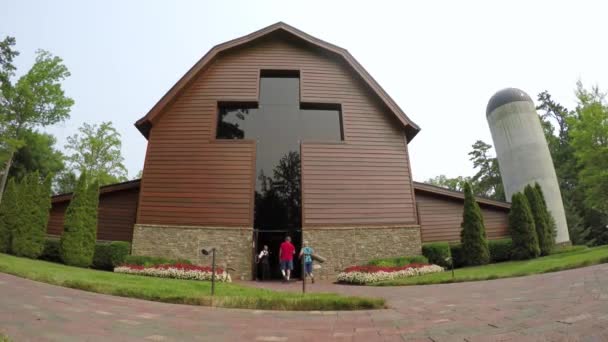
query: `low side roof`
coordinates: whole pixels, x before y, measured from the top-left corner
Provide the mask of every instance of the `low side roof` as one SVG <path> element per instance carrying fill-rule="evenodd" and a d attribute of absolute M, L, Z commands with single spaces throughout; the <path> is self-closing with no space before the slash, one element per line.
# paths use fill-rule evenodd
<path fill-rule="evenodd" d="M 415 192 L 423 192 L 452 199 L 464 200 L 464 193 L 450 190 L 429 184 L 417 182 L 413 182 Z M 100 187 L 100 194 L 104 194 L 119 191 L 131 189 L 137 189 L 140 187 L 141 179 L 136 179 L 130 181 L 108 185 Z M 476 196 L 477 202 L 485 205 L 503 209 L 511 209 L 511 204 L 507 202 L 499 201 L 482 197 Z M 52 196 L 52 203 L 57 203 L 71 200 L 72 193 L 65 193 Z"/>
<path fill-rule="evenodd" d="M 417 182 L 413 182 L 414 188 L 415 191 L 419 191 L 450 198 L 464 200 L 464 193 L 447 189 L 430 184 Z M 502 209 L 511 209 L 511 204 L 507 202 L 499 201 L 483 197 L 475 196 L 476 200 L 478 203 Z"/>
<path fill-rule="evenodd" d="M 282 22 L 279 22 L 272 25 L 247 35 L 215 46 L 196 63 L 152 108 L 149 112 L 134 124 L 147 139 L 154 118 L 161 114 L 163 111 L 181 91 L 209 65 L 219 53 L 253 41 L 254 40 L 278 31 L 284 31 L 296 38 L 331 52 L 344 59 L 347 63 L 364 81 L 390 110 L 404 127 L 407 139 L 411 141 L 420 130 L 419 126 L 415 124 L 373 78 L 354 58 L 347 50 L 319 39 Z"/>
<path fill-rule="evenodd" d="M 99 190 L 100 194 L 104 194 L 119 191 L 139 188 L 140 186 L 141 179 L 136 179 L 129 181 L 102 186 Z M 57 194 L 51 197 L 51 201 L 53 204 L 68 201 L 70 201 L 72 197 L 72 193 Z"/>

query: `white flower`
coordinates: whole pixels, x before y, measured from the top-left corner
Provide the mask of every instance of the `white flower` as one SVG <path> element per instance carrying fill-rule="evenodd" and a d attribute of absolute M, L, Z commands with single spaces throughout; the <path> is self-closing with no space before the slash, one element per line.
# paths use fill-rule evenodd
<path fill-rule="evenodd" d="M 356 284 L 363 284 L 408 277 L 445 271 L 444 269 L 437 265 L 422 266 L 424 267 L 414 268 L 413 267 L 393 272 L 389 272 L 381 271 L 372 273 L 364 272 L 340 272 L 337 277 L 338 282 L 342 282 Z"/>
<path fill-rule="evenodd" d="M 172 267 L 162 268 L 146 267 L 148 268 L 135 268 L 127 266 L 119 266 L 114 269 L 114 272 L 121 273 L 168 278 L 184 279 L 189 280 L 197 280 L 210 281 L 212 278 L 212 274 L 210 271 L 190 270 L 185 270 Z M 223 271 L 222 273 L 216 273 L 215 275 L 216 281 L 223 282 L 231 282 L 231 277 L 227 272 Z"/>

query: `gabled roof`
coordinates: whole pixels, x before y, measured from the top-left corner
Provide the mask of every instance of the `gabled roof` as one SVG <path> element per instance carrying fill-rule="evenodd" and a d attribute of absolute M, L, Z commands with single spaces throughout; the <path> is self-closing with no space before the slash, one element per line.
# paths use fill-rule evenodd
<path fill-rule="evenodd" d="M 430 184 L 417 182 L 413 182 L 413 186 L 415 191 L 420 191 L 454 199 L 464 200 L 464 193 L 459 191 L 455 191 L 436 186 Z M 477 203 L 504 209 L 511 209 L 511 204 L 507 202 L 500 201 L 478 196 L 475 196 Z"/>
<path fill-rule="evenodd" d="M 403 111 L 372 77 L 354 58 L 347 50 L 314 37 L 291 26 L 281 22 L 272 25 L 247 35 L 215 46 L 196 63 L 154 106 L 147 114 L 136 122 L 135 125 L 146 138 L 147 138 L 154 119 L 171 103 L 173 99 L 213 61 L 216 56 L 222 52 L 253 41 L 257 39 L 278 31 L 282 31 L 290 34 L 291 36 L 328 51 L 342 58 L 364 81 L 390 110 L 404 127 L 409 142 L 421 129 L 411 120 L 407 116 Z"/>

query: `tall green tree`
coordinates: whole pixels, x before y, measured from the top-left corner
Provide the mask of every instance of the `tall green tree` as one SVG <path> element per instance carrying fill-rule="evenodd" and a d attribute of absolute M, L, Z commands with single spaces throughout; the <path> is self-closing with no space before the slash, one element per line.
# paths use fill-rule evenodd
<path fill-rule="evenodd" d="M 55 148 L 56 140 L 54 136 L 46 133 L 41 133 L 34 131 L 24 131 L 23 137 L 24 145 L 16 151 L 13 161 L 9 176 L 19 179 L 23 178 L 27 174 L 35 171 L 39 172 L 41 177 L 45 177 L 49 175 L 55 175 L 64 169 L 64 158 L 63 153 Z"/>
<path fill-rule="evenodd" d="M 73 135 L 68 138 L 65 147 L 69 154 L 66 159 L 69 167 L 67 173 L 78 173 L 85 171 L 88 175 L 89 179 L 98 181 L 100 185 L 105 185 L 128 180 L 127 177 L 127 170 L 123 163 L 124 159 L 121 154 L 121 136 L 113 126 L 111 122 L 104 122 L 99 125 L 84 123 L 79 129 L 79 133 Z M 69 180 L 71 176 L 61 176 Z"/>
<path fill-rule="evenodd" d="M 17 220 L 20 214 L 19 212 L 18 193 L 19 192 L 18 185 L 12 177 L 8 182 L 5 193 L 5 200 L 0 205 L 0 253 L 10 253 L 12 244 L 12 236 L 14 228 L 17 224 Z"/>
<path fill-rule="evenodd" d="M 31 258 L 37 258 L 42 254 L 44 247 L 49 211 L 51 204 L 50 200 L 51 188 L 51 177 L 50 175 L 41 181 L 39 174 L 35 172 L 27 175 L 23 178 L 19 187 L 18 199 L 16 202 L 19 206 L 19 211 L 16 225 L 12 233 L 11 249 L 15 255 L 23 256 Z"/>
<path fill-rule="evenodd" d="M 521 193 L 515 193 L 512 197 L 511 209 L 509 215 L 509 229 L 513 244 L 513 249 L 511 254 L 514 259 L 529 259 L 538 257 L 540 254 L 540 250 L 533 216 L 529 205 L 525 195 Z"/>
<path fill-rule="evenodd" d="M 449 178 L 443 174 L 438 176 L 427 180 L 424 182 L 430 184 L 451 190 L 456 191 L 460 191 L 460 192 L 464 191 L 464 187 L 466 182 L 470 182 L 471 181 L 470 177 L 464 177 L 460 176 L 453 178 Z"/>
<path fill-rule="evenodd" d="M 30 70 L 16 80 L 14 79 L 16 68 L 13 62 L 15 57 L 20 54 L 14 49 L 16 42 L 13 37 L 6 37 L 0 44 L 0 147 L 2 151 L 4 166 L 0 183 L 0 203 L 13 161 L 15 152 L 25 144 L 24 137 L 25 132 L 31 131 L 38 127 L 45 127 L 68 119 L 73 100 L 65 95 L 60 82 L 71 75 L 61 59 L 43 50 L 37 50 L 35 61 Z"/>
<path fill-rule="evenodd" d="M 463 219 L 461 225 L 461 240 L 463 260 L 464 264 L 469 265 L 481 265 L 486 264 L 490 261 L 490 257 L 485 227 L 482 214 L 474 195 L 470 184 L 467 181 L 464 185 L 464 204 Z"/>
<path fill-rule="evenodd" d="M 541 195 L 538 191 L 537 188 L 530 185 L 527 185 L 524 190 L 524 194 L 530 206 L 534 221 L 535 228 L 541 255 L 549 255 L 553 247 L 553 234 L 549 226 L 550 222 L 549 223 L 550 218 L 543 198 L 541 200 Z"/>
<path fill-rule="evenodd" d="M 471 178 L 472 185 L 476 194 L 498 200 L 506 200 L 497 158 L 490 155 L 490 151 L 492 146 L 478 139 L 472 146 L 473 150 L 469 153 L 470 159 L 473 163 L 474 169 L 478 169 L 477 173 Z"/>
<path fill-rule="evenodd" d="M 586 90 L 579 81 L 576 93 L 579 104 L 576 109 L 577 119 L 570 119 L 572 144 L 576 158 L 581 168 L 578 174 L 580 182 L 584 188 L 585 196 L 585 203 L 592 208 L 604 213 L 608 213 L 608 105 L 605 99 L 605 94 L 601 93 L 598 87 L 594 87 L 590 90 Z"/>
<path fill-rule="evenodd" d="M 65 214 L 64 225 L 64 231 L 60 240 L 60 255 L 63 262 L 69 265 L 83 267 L 88 267 L 92 264 L 94 253 L 97 229 L 97 212 L 99 192 L 99 185 L 96 180 L 89 184 L 86 171 L 81 173 L 77 185 Z"/>

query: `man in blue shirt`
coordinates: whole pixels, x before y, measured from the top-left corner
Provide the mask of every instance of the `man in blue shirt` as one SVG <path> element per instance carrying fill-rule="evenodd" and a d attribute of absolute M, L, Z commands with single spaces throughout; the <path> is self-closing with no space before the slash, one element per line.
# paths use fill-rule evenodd
<path fill-rule="evenodd" d="M 303 246 L 299 254 L 300 259 L 303 255 L 304 256 L 305 276 L 310 276 L 313 284 L 314 282 L 314 277 L 312 272 L 313 266 L 313 261 L 312 256 L 314 252 L 313 248 L 310 247 L 308 241 L 305 240 L 303 243 L 304 248 Z"/>

